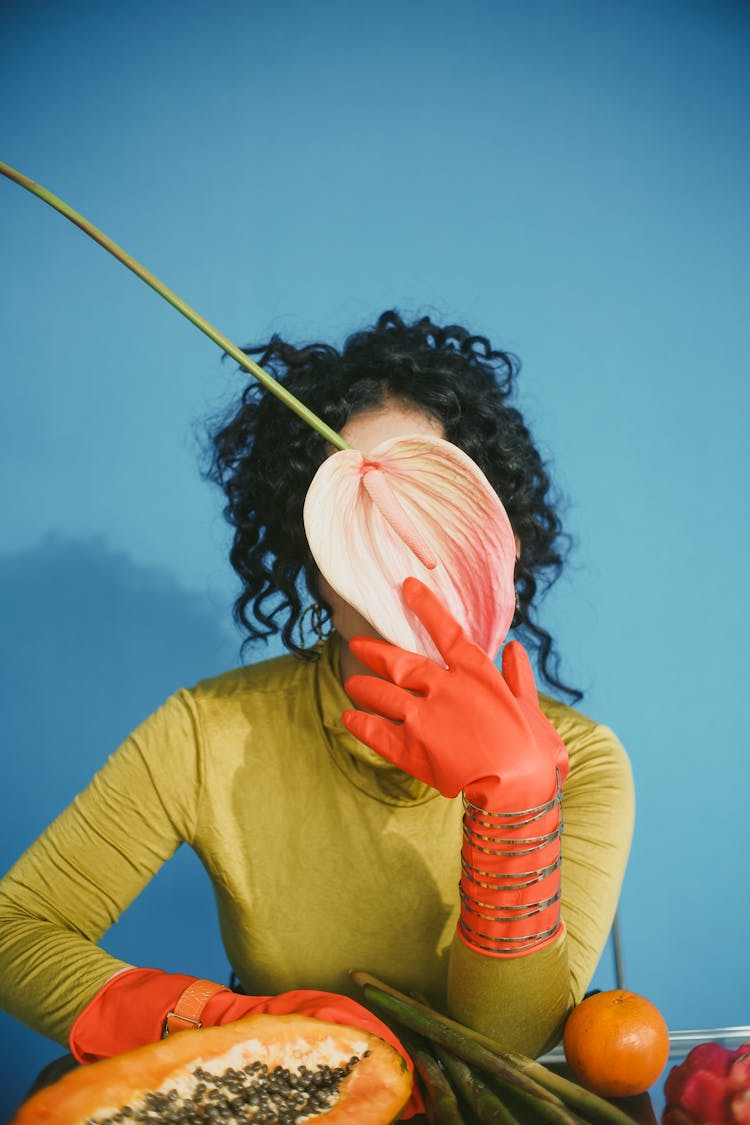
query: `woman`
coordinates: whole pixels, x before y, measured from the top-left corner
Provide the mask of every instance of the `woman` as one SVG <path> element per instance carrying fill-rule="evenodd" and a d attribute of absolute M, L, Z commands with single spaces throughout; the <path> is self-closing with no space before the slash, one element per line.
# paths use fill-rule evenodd
<path fill-rule="evenodd" d="M 558 1039 L 565 1016 L 591 980 L 611 925 L 629 850 L 633 815 L 632 781 L 626 756 L 613 734 L 552 697 L 538 696 L 524 650 L 516 640 L 505 646 L 501 672 L 428 587 L 414 578 L 403 584 L 404 609 L 427 633 L 443 658 L 435 661 L 386 642 L 316 569 L 305 533 L 302 509 L 313 477 L 332 450 L 282 403 L 252 382 L 233 414 L 214 434 L 210 475 L 226 492 L 226 515 L 235 530 L 230 559 L 243 584 L 234 613 L 253 639 L 280 632 L 290 655 L 234 671 L 175 694 L 128 739 L 83 792 L 5 877 L 0 902 L 0 991 L 6 1010 L 89 1061 L 156 1039 L 165 1030 L 227 1021 L 253 1010 L 301 1010 L 386 1031 L 350 1000 L 349 968 L 362 967 L 409 991 L 425 992 L 434 1004 L 513 1049 L 536 1056 Z M 296 349 L 276 338 L 253 354 L 301 400 L 365 456 L 384 441 L 411 435 L 451 443 L 470 457 L 490 481 L 509 517 L 515 551 L 515 632 L 538 650 L 542 676 L 554 689 L 578 698 L 559 679 L 552 639 L 535 618 L 536 596 L 561 570 L 560 524 L 549 499 L 549 478 L 519 412 L 509 404 L 516 369 L 512 358 L 459 326 L 441 327 L 424 318 L 410 325 L 390 311 L 338 352 L 325 344 Z M 128 967 L 96 943 L 183 840 L 194 848 L 213 881 L 225 949 L 245 996 L 173 971 Z M 318 632 L 329 632 L 309 650 L 301 636 L 312 604 Z"/>

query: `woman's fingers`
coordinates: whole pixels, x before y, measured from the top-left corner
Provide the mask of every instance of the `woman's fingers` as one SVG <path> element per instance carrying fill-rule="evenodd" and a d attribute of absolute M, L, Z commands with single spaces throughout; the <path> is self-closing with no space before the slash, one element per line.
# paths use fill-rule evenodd
<path fill-rule="evenodd" d="M 401 687 L 417 692 L 425 692 L 433 681 L 437 671 L 442 670 L 439 662 L 390 644 L 382 640 L 366 637 L 354 637 L 349 642 L 350 651 L 367 667 L 379 676 L 385 677 Z M 410 576 L 403 583 L 404 604 L 417 616 L 429 633 L 446 665 L 451 665 L 451 656 L 458 645 L 469 643 L 461 627 L 435 594 L 424 583 Z"/>
<path fill-rule="evenodd" d="M 411 776 L 452 797 L 456 796 L 460 790 L 460 785 L 451 785 L 450 781 L 441 777 L 439 767 L 421 746 L 405 735 L 406 727 L 378 715 L 373 715 L 357 710 L 349 710 L 342 714 L 342 722 L 349 732 L 381 756 Z"/>
<path fill-rule="evenodd" d="M 346 710 L 341 716 L 344 726 L 356 738 L 401 769 L 409 769 L 405 764 L 407 756 L 400 731 L 401 727 L 387 719 L 376 715 L 371 715 L 359 710 Z"/>
<path fill-rule="evenodd" d="M 511 641 L 504 648 L 502 658 L 502 676 L 513 694 L 517 698 L 537 703 L 538 695 L 533 673 L 527 653 L 523 646 L 517 641 Z"/>
<path fill-rule="evenodd" d="M 367 637 L 353 637 L 349 643 L 350 652 L 363 664 L 377 675 L 388 679 L 399 686 L 414 691 L 423 691 L 426 683 L 425 672 L 426 664 L 434 669 L 437 665 L 424 656 L 400 648 L 385 641 Z"/>
<path fill-rule="evenodd" d="M 385 680 L 365 675 L 354 675 L 345 680 L 344 687 L 349 697 L 355 705 L 394 721 L 403 721 L 411 696 L 401 688 Z"/>
<path fill-rule="evenodd" d="M 429 587 L 414 577 L 409 577 L 404 581 L 402 589 L 405 603 L 416 615 L 428 631 L 446 664 L 450 664 L 449 656 L 455 645 L 467 639 L 459 624 Z"/>

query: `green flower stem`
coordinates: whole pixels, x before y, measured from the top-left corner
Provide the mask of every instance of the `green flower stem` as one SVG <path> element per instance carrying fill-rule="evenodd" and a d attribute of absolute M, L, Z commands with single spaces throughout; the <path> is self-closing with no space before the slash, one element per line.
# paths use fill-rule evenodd
<path fill-rule="evenodd" d="M 238 363 L 323 437 L 327 441 L 339 449 L 352 448 L 344 440 L 267 372 L 251 360 L 235 345 L 136 260 L 84 217 L 52 193 L 5 163 L 0 162 L 0 173 L 35 195 L 70 220 L 153 289 Z"/>

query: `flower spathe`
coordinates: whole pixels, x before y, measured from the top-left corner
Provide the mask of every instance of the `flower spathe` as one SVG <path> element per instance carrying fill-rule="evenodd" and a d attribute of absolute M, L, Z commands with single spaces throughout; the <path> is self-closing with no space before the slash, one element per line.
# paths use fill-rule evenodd
<path fill-rule="evenodd" d="M 434 645 L 423 626 L 404 606 L 400 587 L 407 576 L 416 576 L 439 596 L 470 638 L 494 659 L 508 632 L 515 611 L 514 576 L 516 549 L 514 536 L 505 508 L 482 471 L 463 451 L 442 438 L 420 434 L 386 440 L 365 456 L 357 450 L 342 450 L 325 459 L 310 485 L 304 507 L 305 530 L 313 557 L 326 581 L 387 640 L 403 648 L 440 659 Z"/>

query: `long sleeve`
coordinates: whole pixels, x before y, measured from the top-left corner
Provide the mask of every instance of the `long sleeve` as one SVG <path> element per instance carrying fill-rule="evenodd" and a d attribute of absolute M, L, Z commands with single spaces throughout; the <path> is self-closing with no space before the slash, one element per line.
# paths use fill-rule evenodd
<path fill-rule="evenodd" d="M 456 937 L 451 950 L 448 984 L 448 1005 L 452 1016 L 514 1049 L 536 1057 L 559 1039 L 566 1014 L 585 994 L 607 940 L 612 925 L 629 852 L 634 820 L 634 795 L 629 758 L 612 732 L 549 698 L 541 697 L 542 708 L 557 728 L 568 749 L 571 766 L 563 797 L 564 831 L 562 841 L 562 915 L 565 933 L 554 943 L 533 954 L 511 958 L 484 957 L 471 950 Z"/>
<path fill-rule="evenodd" d="M 73 802 L 15 864 L 0 885 L 0 1005 L 17 1018 L 65 1046 L 72 1021 L 108 977 L 127 966 L 96 944 L 184 839 L 190 841 L 200 787 L 199 733 L 191 698 L 180 692 L 155 713 L 124 743 Z"/>

